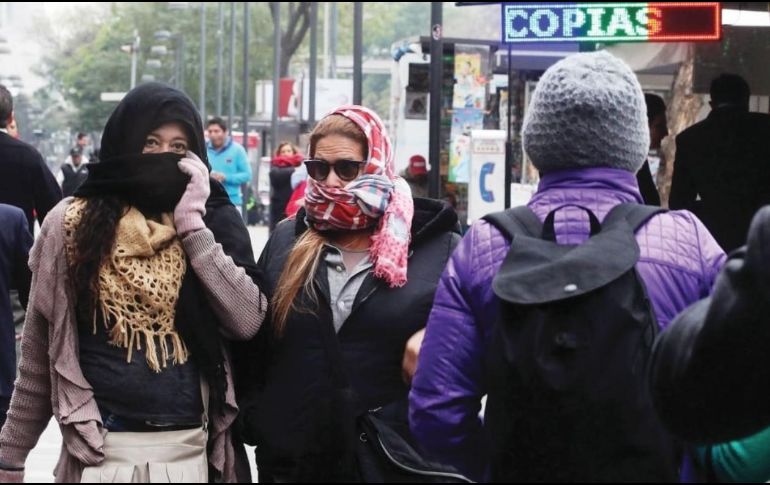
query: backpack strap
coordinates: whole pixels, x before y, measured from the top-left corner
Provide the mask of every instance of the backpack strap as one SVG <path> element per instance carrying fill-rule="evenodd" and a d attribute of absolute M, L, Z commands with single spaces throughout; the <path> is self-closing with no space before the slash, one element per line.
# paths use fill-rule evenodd
<path fill-rule="evenodd" d="M 648 222 L 655 215 L 667 212 L 667 210 L 656 206 L 652 206 L 635 203 L 622 203 L 612 208 L 605 218 L 602 224 L 602 228 L 609 228 L 614 227 L 622 222 L 624 222 L 635 232 L 642 226 Z"/>
<path fill-rule="evenodd" d="M 483 219 L 491 224 L 495 227 L 505 236 L 509 239 L 513 238 L 515 234 L 521 234 L 536 238 L 540 238 L 543 230 L 543 225 L 533 211 L 526 206 L 520 206 L 508 210 L 492 213 L 483 217 Z"/>

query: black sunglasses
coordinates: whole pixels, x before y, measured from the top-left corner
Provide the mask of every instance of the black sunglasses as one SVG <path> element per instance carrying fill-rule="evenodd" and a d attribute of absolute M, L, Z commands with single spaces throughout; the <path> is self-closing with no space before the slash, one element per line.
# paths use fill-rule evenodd
<path fill-rule="evenodd" d="M 361 165 L 365 163 L 364 161 L 345 160 L 341 160 L 331 163 L 325 160 L 315 159 L 310 159 L 303 161 L 310 177 L 319 182 L 324 181 L 328 176 L 332 168 L 337 176 L 343 181 L 351 181 L 358 177 Z"/>

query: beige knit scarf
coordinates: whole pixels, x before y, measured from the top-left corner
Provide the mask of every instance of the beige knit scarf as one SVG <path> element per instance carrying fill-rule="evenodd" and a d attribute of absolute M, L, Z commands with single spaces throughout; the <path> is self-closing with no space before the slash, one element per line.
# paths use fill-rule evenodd
<path fill-rule="evenodd" d="M 98 276 L 99 284 L 98 307 L 101 312 L 105 326 L 110 332 L 110 344 L 127 349 L 127 362 L 131 362 L 133 349 L 140 351 L 144 342 L 147 363 L 152 370 L 159 372 L 167 366 L 167 361 L 173 356 L 173 364 L 184 364 L 188 358 L 188 350 L 175 329 L 175 309 L 186 268 L 185 253 L 176 232 L 171 214 L 162 214 L 160 223 L 147 219 L 141 212 L 131 207 L 118 223 L 112 254 L 101 263 Z M 75 199 L 67 208 L 64 221 L 70 259 L 75 248 L 74 233 L 81 220 L 83 210 L 87 203 L 86 199 Z M 94 317 L 94 333 L 96 333 L 96 307 Z"/>

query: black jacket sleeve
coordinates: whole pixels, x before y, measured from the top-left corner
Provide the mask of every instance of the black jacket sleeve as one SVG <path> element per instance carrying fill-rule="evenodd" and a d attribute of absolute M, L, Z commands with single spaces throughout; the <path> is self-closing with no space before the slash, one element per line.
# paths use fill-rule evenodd
<path fill-rule="evenodd" d="M 46 165 L 41 155 L 36 150 L 30 150 L 28 156 L 32 158 L 32 175 L 35 207 L 38 222 L 42 225 L 43 221 L 52 208 L 62 199 L 62 192 L 54 176 Z"/>
<path fill-rule="evenodd" d="M 676 157 L 673 168 L 673 172 L 671 188 L 669 200 L 669 207 L 674 210 L 685 209 L 692 211 L 698 215 L 696 201 L 698 193 L 691 171 L 692 162 L 687 145 L 683 140 L 677 139 L 676 144 Z"/>
<path fill-rule="evenodd" d="M 750 435 L 770 426 L 770 394 L 767 387 L 770 378 L 770 206 L 765 206 L 755 217 L 750 228 L 747 246 L 734 251 L 716 281 L 712 296 L 688 308 L 660 335 L 653 351 L 651 370 L 651 388 L 655 405 L 660 417 L 672 432 L 695 443 L 722 442 Z"/>
<path fill-rule="evenodd" d="M 33 243 L 33 239 L 28 227 L 26 218 L 21 213 L 16 227 L 15 248 L 13 260 L 12 281 L 12 287 L 18 290 L 19 298 L 22 304 L 26 309 L 29 297 L 31 282 L 31 271 L 28 265 L 29 252 Z"/>

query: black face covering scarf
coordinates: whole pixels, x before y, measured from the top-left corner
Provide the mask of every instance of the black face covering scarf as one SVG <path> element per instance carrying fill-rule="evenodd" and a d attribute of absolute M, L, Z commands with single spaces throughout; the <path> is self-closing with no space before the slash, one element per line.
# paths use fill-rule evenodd
<path fill-rule="evenodd" d="M 173 211 L 185 190 L 190 177 L 179 170 L 177 165 L 182 156 L 174 153 L 159 153 L 155 154 L 122 155 L 98 163 L 90 164 L 88 178 L 74 194 L 77 197 L 117 196 L 147 215 Z"/>

